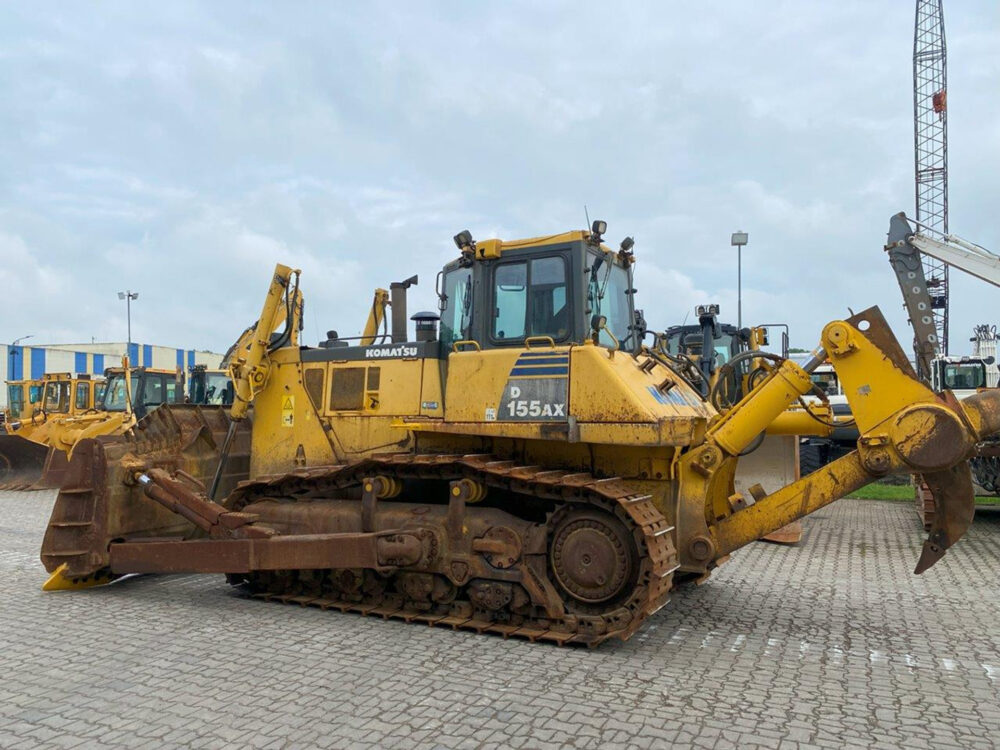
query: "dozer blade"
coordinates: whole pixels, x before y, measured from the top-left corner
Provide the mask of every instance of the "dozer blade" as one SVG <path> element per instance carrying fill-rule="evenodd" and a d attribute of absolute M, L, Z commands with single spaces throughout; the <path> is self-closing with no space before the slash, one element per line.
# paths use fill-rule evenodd
<path fill-rule="evenodd" d="M 194 482 L 210 482 L 231 420 L 225 408 L 188 405 L 163 405 L 150 413 L 128 432 L 119 436 L 103 436 L 76 443 L 43 540 L 40 559 L 49 573 L 59 572 L 49 588 L 64 588 L 104 578 L 110 566 L 109 546 L 112 541 L 137 540 L 153 537 L 190 538 L 199 536 L 199 531 L 190 521 L 147 499 L 135 481 L 135 473 L 155 467 L 185 474 Z M 249 478 L 250 420 L 239 423 L 220 486 L 220 495 L 229 494 L 238 482 Z"/>
<path fill-rule="evenodd" d="M 924 474 L 923 478 L 930 490 L 934 501 L 935 512 L 928 539 L 924 543 L 921 555 L 915 569 L 915 574 L 921 574 L 942 558 L 948 548 L 961 538 L 972 523 L 975 509 L 975 499 L 970 466 L 968 461 L 964 461 L 946 470 Z"/>
<path fill-rule="evenodd" d="M 803 534 L 803 528 L 801 520 L 796 520 L 761 538 L 765 541 L 777 544 L 796 544 L 801 541 Z"/>
<path fill-rule="evenodd" d="M 29 440 L 18 435 L 5 435 L 0 435 L 0 489 L 11 490 L 31 489 L 41 478 L 49 450 L 47 445 Z"/>

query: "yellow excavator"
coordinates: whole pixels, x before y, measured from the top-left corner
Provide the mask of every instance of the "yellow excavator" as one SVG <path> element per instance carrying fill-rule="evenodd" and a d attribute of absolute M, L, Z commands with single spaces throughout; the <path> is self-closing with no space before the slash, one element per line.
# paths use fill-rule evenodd
<path fill-rule="evenodd" d="M 826 325 L 808 363 L 775 360 L 736 403 L 716 408 L 691 381 L 689 361 L 644 341 L 650 333 L 635 314 L 635 258 L 630 237 L 614 250 L 602 241 L 607 225 L 598 221 L 589 229 L 518 241 L 475 240 L 467 230 L 454 237 L 459 256 L 443 268 L 437 288 L 441 315 L 417 314 L 414 337 L 408 336 L 404 286 L 392 301 L 391 342 L 310 347 L 299 343 L 302 303 L 297 270 L 276 266 L 258 322 L 241 337 L 228 364 L 236 396 L 232 407 L 161 406 L 122 436 L 82 440 L 75 447 L 40 552 L 51 590 L 99 585 L 130 573 L 217 572 L 258 598 L 539 640 L 590 644 L 630 636 L 667 601 L 674 584 L 705 579 L 736 550 L 886 474 L 921 472 L 933 491 L 938 511 L 915 570 L 925 572 L 964 534 L 974 513 L 968 459 L 977 441 L 1000 430 L 1000 393 L 984 392 L 961 401 L 920 384 L 876 307 Z M 861 435 L 855 451 L 773 492 L 733 488 L 740 455 L 767 429 L 795 430 L 810 419 L 787 410 L 812 388 L 810 372 L 829 358 L 845 387 Z"/>

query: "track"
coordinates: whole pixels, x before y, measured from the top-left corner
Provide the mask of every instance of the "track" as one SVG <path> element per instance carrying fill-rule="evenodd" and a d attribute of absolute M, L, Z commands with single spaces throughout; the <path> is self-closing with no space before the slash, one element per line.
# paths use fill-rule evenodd
<path fill-rule="evenodd" d="M 644 620 L 666 603 L 678 563 L 672 529 L 647 495 L 632 493 L 620 479 L 599 479 L 587 473 L 548 470 L 482 455 L 395 455 L 368 459 L 353 465 L 301 470 L 242 483 L 224 503 L 231 509 L 259 513 L 263 524 L 271 517 L 325 519 L 361 526 L 364 502 L 356 497 L 366 478 L 387 477 L 409 487 L 449 487 L 465 479 L 488 489 L 488 499 L 480 504 L 448 504 L 447 495 L 407 494 L 377 504 L 374 518 L 393 519 L 420 512 L 420 522 L 436 540 L 433 558 L 420 568 L 381 573 L 371 570 L 279 571 L 230 576 L 231 583 L 244 584 L 252 595 L 262 599 L 529 639 L 595 645 L 610 638 L 626 639 L 636 632 Z M 486 538 L 506 552 L 473 551 Z M 518 514 L 514 507 L 529 500 L 534 512 Z M 470 567 L 456 575 L 455 561 Z M 453 522 L 456 511 L 463 514 L 457 528 Z"/>

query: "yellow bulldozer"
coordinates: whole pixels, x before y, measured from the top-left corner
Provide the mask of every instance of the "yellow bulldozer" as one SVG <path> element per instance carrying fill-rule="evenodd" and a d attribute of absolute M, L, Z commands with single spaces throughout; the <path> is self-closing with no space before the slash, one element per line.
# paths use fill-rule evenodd
<path fill-rule="evenodd" d="M 122 436 L 82 440 L 76 445 L 40 550 L 51 590 L 103 584 L 128 573 L 219 572 L 251 595 L 271 600 L 561 643 L 593 644 L 633 635 L 679 583 L 703 580 L 734 551 L 886 474 L 921 472 L 933 489 L 938 513 L 915 570 L 921 574 L 964 534 L 974 512 L 968 458 L 977 440 L 1000 430 L 1000 394 L 984 393 L 961 401 L 933 392 L 910 375 L 904 356 L 876 307 L 827 325 L 809 362 L 771 361 L 740 400 L 719 410 L 693 383 L 689 360 L 643 342 L 649 333 L 636 314 L 633 242 L 628 238 L 615 250 L 602 241 L 607 225 L 598 221 L 589 229 L 518 241 L 474 240 L 467 230 L 454 237 L 459 256 L 443 268 L 436 284 L 441 314 L 414 314 L 415 336 L 408 335 L 405 291 L 417 278 L 392 286 L 390 341 L 330 338 L 319 347 L 301 346 L 299 272 L 277 265 L 258 322 L 241 337 L 229 365 L 236 397 L 231 409 L 193 405 L 160 407 Z M 861 435 L 856 450 L 818 471 L 771 492 L 733 487 L 739 456 L 768 429 L 793 431 L 809 419 L 787 409 L 812 387 L 809 373 L 828 358 L 845 385 Z"/>

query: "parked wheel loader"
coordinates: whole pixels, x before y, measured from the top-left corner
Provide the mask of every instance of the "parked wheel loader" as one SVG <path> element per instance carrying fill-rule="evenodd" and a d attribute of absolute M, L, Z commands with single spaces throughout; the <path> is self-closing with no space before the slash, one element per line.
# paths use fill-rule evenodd
<path fill-rule="evenodd" d="M 58 425 L 66 420 L 95 413 L 103 396 L 104 378 L 92 378 L 89 374 L 47 373 L 38 381 L 8 382 L 8 395 L 11 412 L 19 412 L 19 417 L 8 419 L 0 438 L 0 488 L 17 489 L 33 485 L 44 472 L 53 436 L 60 431 Z M 23 398 L 27 390 L 28 399 Z"/>
<path fill-rule="evenodd" d="M 719 306 L 714 303 L 695 307 L 696 323 L 671 326 L 657 336 L 657 345 L 670 354 L 688 357 L 696 366 L 699 374 L 695 378 L 702 393 L 718 411 L 725 412 L 745 395 L 759 378 L 767 374 L 772 363 L 788 356 L 788 325 L 774 324 L 742 328 L 718 321 Z M 774 490 L 799 479 L 799 435 L 781 429 L 787 422 L 781 419 L 775 421 L 754 443 L 742 452 L 734 482 L 735 489 L 743 493 L 758 484 L 764 490 Z M 812 430 L 819 435 L 828 435 L 832 428 L 832 417 L 828 404 L 803 402 L 791 405 L 789 416 L 806 415 L 813 419 Z M 784 544 L 795 544 L 802 540 L 803 532 L 801 521 L 797 520 L 765 536 L 761 540 Z M 765 351 L 772 328 L 781 330 L 781 357 Z"/>
<path fill-rule="evenodd" d="M 7 489 L 29 489 L 58 488 L 62 482 L 70 454 L 77 441 L 101 435 L 121 434 L 161 403 L 181 403 L 183 399 L 183 375 L 175 371 L 129 366 L 123 357 L 123 367 L 106 369 L 104 380 L 98 381 L 83 375 L 45 375 L 42 406 L 30 421 L 22 421 L 0 437 L 0 487 Z"/>
<path fill-rule="evenodd" d="M 475 240 L 467 230 L 454 237 L 460 255 L 437 275 L 440 314 L 417 313 L 415 337 L 407 334 L 406 287 L 393 287 L 391 342 L 343 341 L 318 348 L 299 343 L 302 301 L 298 271 L 277 265 L 259 319 L 235 345 L 229 367 L 236 395 L 232 408 L 164 405 L 121 436 L 82 440 L 76 445 L 40 550 L 50 590 L 91 586 L 136 573 L 216 572 L 259 598 L 539 640 L 594 645 L 610 638 L 628 638 L 667 601 L 674 584 L 705 579 L 737 549 L 889 473 L 922 472 L 934 490 L 938 513 L 915 570 L 924 573 L 965 533 L 973 512 L 968 456 L 979 439 L 1000 430 L 1000 396 L 986 392 L 960 402 L 917 381 L 877 307 L 828 324 L 808 363 L 776 362 L 737 403 L 720 413 L 690 380 L 687 360 L 643 343 L 649 334 L 634 311 L 636 272 L 630 238 L 614 251 L 602 241 L 607 225 L 596 221 L 591 229 L 517 241 Z M 801 418 L 786 410 L 811 388 L 810 372 L 829 357 L 844 385 L 861 433 L 856 450 L 816 472 L 772 492 L 734 490 L 739 455 L 778 420 L 794 424 Z"/>

